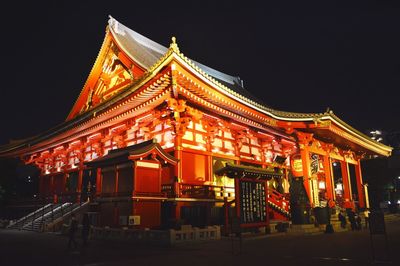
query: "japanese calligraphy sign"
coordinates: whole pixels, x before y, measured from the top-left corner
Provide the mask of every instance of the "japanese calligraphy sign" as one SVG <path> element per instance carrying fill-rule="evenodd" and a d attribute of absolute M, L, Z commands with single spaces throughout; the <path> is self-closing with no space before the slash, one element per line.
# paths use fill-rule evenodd
<path fill-rule="evenodd" d="M 266 198 L 267 194 L 265 190 L 265 182 L 260 182 L 240 180 L 239 184 L 240 200 L 240 219 L 242 224 L 262 223 L 266 223 L 267 218 L 266 207 Z"/>

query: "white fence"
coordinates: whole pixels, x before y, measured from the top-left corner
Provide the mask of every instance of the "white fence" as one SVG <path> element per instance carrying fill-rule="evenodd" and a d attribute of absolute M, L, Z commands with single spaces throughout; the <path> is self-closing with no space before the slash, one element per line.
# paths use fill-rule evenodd
<path fill-rule="evenodd" d="M 173 229 L 169 230 L 170 235 L 169 239 L 171 244 L 176 244 L 185 242 L 190 241 L 215 240 L 220 240 L 221 238 L 220 226 L 209 226 L 205 228 L 200 228 L 188 226 L 182 226 L 181 230 L 175 230 Z"/>
<path fill-rule="evenodd" d="M 179 230 L 172 230 L 174 229 L 166 230 L 128 229 L 92 227 L 90 234 L 90 239 L 107 240 L 112 240 L 133 242 L 142 243 L 149 243 L 165 245 L 171 245 L 193 241 L 216 240 L 220 240 L 221 238 L 220 226 L 209 226 L 205 228 L 198 228 L 185 225 Z M 68 234 L 68 226 L 64 225 L 62 230 L 64 234 Z"/>

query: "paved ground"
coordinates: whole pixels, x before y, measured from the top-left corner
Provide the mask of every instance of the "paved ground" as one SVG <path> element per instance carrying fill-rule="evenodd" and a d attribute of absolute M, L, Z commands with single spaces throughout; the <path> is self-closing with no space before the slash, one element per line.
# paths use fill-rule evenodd
<path fill-rule="evenodd" d="M 87 248 L 79 248 L 75 250 L 67 250 L 67 238 L 53 233 L 44 234 L 22 231 L 0 230 L 0 265 L 84 265 L 88 266 L 107 265 L 187 265 L 192 266 L 203 265 L 242 265 L 246 266 L 255 265 L 358 265 L 362 266 L 380 264 L 400 265 L 400 220 L 387 222 L 389 249 L 389 261 L 383 247 L 385 242 L 383 236 L 374 236 L 375 241 L 377 261 L 373 262 L 372 257 L 370 236 L 367 230 L 352 232 L 337 233 L 329 235 L 325 234 L 309 236 L 298 236 L 278 235 L 255 239 L 243 239 L 241 252 L 238 240 L 232 241 L 229 237 L 219 241 L 196 243 L 167 247 L 146 246 L 102 241 L 91 241 Z"/>

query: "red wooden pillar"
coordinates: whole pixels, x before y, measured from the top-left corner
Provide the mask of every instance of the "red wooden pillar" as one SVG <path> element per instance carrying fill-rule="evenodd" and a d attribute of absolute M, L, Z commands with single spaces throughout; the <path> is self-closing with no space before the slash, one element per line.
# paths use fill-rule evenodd
<path fill-rule="evenodd" d="M 132 197 L 135 196 L 135 191 L 137 188 L 137 182 L 136 182 L 137 180 L 136 175 L 137 177 L 136 165 L 136 161 L 132 161 L 133 173 L 133 177 L 131 178 L 133 178 L 132 182 L 133 186 L 132 191 Z"/>
<path fill-rule="evenodd" d="M 302 159 L 303 175 L 303 183 L 309 199 L 311 207 L 312 205 L 313 207 L 313 200 L 311 188 L 310 183 L 311 176 L 310 171 L 310 154 L 307 146 L 305 144 L 304 147 L 300 149 L 301 159 Z"/>
<path fill-rule="evenodd" d="M 235 178 L 234 180 L 235 192 L 235 202 L 236 216 L 239 220 L 240 218 L 240 182 L 239 178 Z"/>
<path fill-rule="evenodd" d="M 357 165 L 355 165 L 356 179 L 357 185 L 358 197 L 359 207 L 361 208 L 365 208 L 366 206 L 366 202 L 363 183 L 362 177 L 361 162 L 360 160 L 357 160 Z"/>
<path fill-rule="evenodd" d="M 68 173 L 64 172 L 63 177 L 62 192 L 63 194 L 67 192 L 66 184 L 67 184 Z"/>
<path fill-rule="evenodd" d="M 132 161 L 133 174 L 132 187 L 132 206 L 131 204 L 132 209 L 131 214 L 134 215 L 135 215 L 135 200 L 133 198 L 135 195 L 135 191 L 137 187 L 136 180 L 137 173 L 136 168 L 136 161 Z"/>
<path fill-rule="evenodd" d="M 119 172 L 117 166 L 114 167 L 115 171 L 115 187 L 114 192 L 116 197 L 118 194 L 118 190 L 119 176 Z"/>
<path fill-rule="evenodd" d="M 266 169 L 265 168 L 267 167 L 266 162 L 265 152 L 266 150 L 265 148 L 261 148 L 260 150 L 261 156 L 262 168 Z"/>
<path fill-rule="evenodd" d="M 327 195 L 327 199 L 333 200 L 331 201 L 334 202 L 334 186 L 332 183 L 332 174 L 331 176 L 332 170 L 331 161 L 328 154 L 323 157 L 324 168 L 325 176 L 325 183 Z"/>
<path fill-rule="evenodd" d="M 214 180 L 213 163 L 213 159 L 212 155 L 209 155 L 205 158 L 207 158 L 207 167 L 208 171 L 206 172 L 206 176 L 205 180 L 211 182 L 215 181 Z"/>
<path fill-rule="evenodd" d="M 102 187 L 102 183 L 101 168 L 97 168 L 96 171 L 96 196 L 100 196 L 101 194 Z"/>
<path fill-rule="evenodd" d="M 55 192 L 54 179 L 54 175 L 52 175 L 48 178 L 50 178 L 50 195 L 53 196 Z"/>
<path fill-rule="evenodd" d="M 182 135 L 178 133 L 175 137 L 175 147 L 174 156 L 180 161 L 175 165 L 174 170 L 174 176 L 175 174 L 174 182 L 173 186 L 174 184 L 175 197 L 179 198 L 180 196 L 180 184 L 182 181 L 182 166 L 183 168 L 182 161 Z M 180 219 L 180 212 L 181 206 L 182 205 L 177 202 L 175 206 L 175 219 Z"/>
<path fill-rule="evenodd" d="M 343 189 L 344 207 L 347 208 L 352 208 L 352 196 L 349 174 L 348 165 L 346 161 L 341 161 L 341 169 L 343 185 Z"/>
<path fill-rule="evenodd" d="M 82 189 L 83 173 L 83 164 L 80 164 L 80 167 L 78 173 L 78 178 L 76 191 L 78 195 L 77 200 L 77 202 L 80 202 Z"/>
<path fill-rule="evenodd" d="M 57 198 L 55 188 L 56 190 L 55 185 L 55 177 L 56 176 L 52 175 L 50 177 L 50 193 L 51 199 L 50 199 L 53 203 L 57 203 Z"/>
<path fill-rule="evenodd" d="M 178 182 L 181 182 L 182 178 L 182 140 L 182 136 L 181 134 L 177 134 L 175 138 L 175 147 L 174 156 L 179 160 L 178 164 L 176 164 L 174 171 L 174 173 L 178 180 Z"/>
<path fill-rule="evenodd" d="M 212 148 L 211 142 L 209 136 L 206 141 L 206 151 L 211 153 L 208 156 L 207 154 L 207 158 L 208 180 L 206 176 L 205 182 L 206 181 L 213 182 L 214 180 L 213 163 L 213 156 L 211 152 Z"/>
<path fill-rule="evenodd" d="M 114 193 L 117 198 L 118 196 L 118 192 L 119 174 L 118 167 L 116 166 L 114 167 L 115 171 L 115 186 Z M 119 208 L 118 203 L 115 203 L 114 208 L 114 226 L 118 226 L 119 224 Z"/>

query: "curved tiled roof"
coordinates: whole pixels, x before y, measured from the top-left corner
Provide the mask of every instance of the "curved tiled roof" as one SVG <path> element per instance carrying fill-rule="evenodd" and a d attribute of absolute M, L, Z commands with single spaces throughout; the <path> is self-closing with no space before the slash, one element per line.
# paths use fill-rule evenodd
<path fill-rule="evenodd" d="M 152 140 L 145 141 L 141 143 L 133 145 L 123 148 L 116 149 L 114 150 L 110 150 L 108 154 L 102 157 L 100 157 L 94 160 L 89 162 L 85 162 L 84 164 L 90 167 L 105 164 L 112 164 L 116 162 L 120 163 L 129 160 L 128 156 L 147 156 L 151 152 L 155 150 L 157 151 L 159 156 L 162 156 L 163 160 L 168 160 L 168 162 L 172 164 L 176 164 L 180 161 L 173 156 L 163 150 L 161 146 L 157 143 L 155 139 L 150 139 Z"/>
<path fill-rule="evenodd" d="M 230 97 L 248 105 L 255 109 L 260 111 L 278 120 L 290 122 L 313 122 L 317 123 L 323 121 L 329 121 L 333 122 L 343 130 L 371 145 L 379 149 L 384 149 L 389 155 L 392 148 L 373 140 L 361 132 L 355 129 L 333 114 L 333 112 L 328 110 L 323 113 L 303 113 L 282 111 L 271 108 L 267 106 L 261 101 L 247 90 L 243 86 L 242 80 L 238 77 L 229 75 L 204 65 L 184 56 L 177 47 L 175 52 L 183 61 L 212 83 L 225 94 Z M 138 61 L 143 66 L 150 71 L 156 67 L 168 53 L 169 49 L 128 28 L 110 16 L 109 23 L 110 30 L 116 40 L 129 56 Z M 141 50 L 146 52 L 139 54 Z"/>
<path fill-rule="evenodd" d="M 229 75 L 204 65 L 188 58 L 181 53 L 174 40 L 170 48 L 165 47 L 132 30 L 110 17 L 108 24 L 109 31 L 120 48 L 134 61 L 148 71 L 144 76 L 132 84 L 125 90 L 91 110 L 76 117 L 46 132 L 37 137 L 34 137 L 20 143 L 14 143 L 2 146 L 0 152 L 8 153 L 12 150 L 20 149 L 41 141 L 46 138 L 53 136 L 65 130 L 81 123 L 91 116 L 105 109 L 123 98 L 134 91 L 141 82 L 151 77 L 153 72 L 157 72 L 171 57 L 176 59 L 190 68 L 200 77 L 225 95 L 275 119 L 288 122 L 300 122 L 317 123 L 323 121 L 332 121 L 342 129 L 364 142 L 390 154 L 391 148 L 387 146 L 372 140 L 367 136 L 353 128 L 334 115 L 332 111 L 328 111 L 323 113 L 303 113 L 289 112 L 272 109 L 255 97 L 247 90 L 243 86 L 242 80 L 238 77 Z"/>
<path fill-rule="evenodd" d="M 148 70 L 152 68 L 152 66 L 156 65 L 160 58 L 167 53 L 168 48 L 136 32 L 122 24 L 111 16 L 108 22 L 111 33 L 122 49 L 134 60 L 143 67 Z M 322 115 L 323 114 L 311 113 L 301 113 L 281 111 L 273 109 L 267 106 L 250 92 L 244 88 L 242 80 L 237 76 L 233 76 L 219 71 L 183 56 L 188 62 L 203 72 L 207 77 L 228 89 L 227 92 L 235 94 L 243 100 L 279 117 L 294 118 L 314 118 Z"/>

